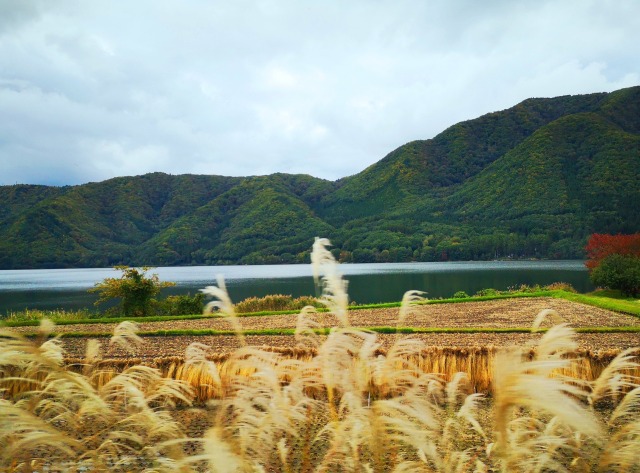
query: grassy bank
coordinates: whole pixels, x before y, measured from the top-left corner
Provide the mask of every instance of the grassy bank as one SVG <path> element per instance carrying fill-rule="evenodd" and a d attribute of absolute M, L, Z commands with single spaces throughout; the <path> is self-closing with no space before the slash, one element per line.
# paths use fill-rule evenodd
<path fill-rule="evenodd" d="M 358 330 L 375 333 L 392 334 L 397 333 L 406 335 L 411 334 L 424 334 L 487 333 L 532 333 L 532 329 L 528 327 L 489 328 L 479 327 L 399 327 L 380 326 L 376 327 L 358 327 Z M 169 330 L 139 331 L 138 335 L 145 337 L 203 336 L 234 336 L 236 332 L 229 330 L 197 329 L 171 329 Z M 640 333 L 640 326 L 611 327 L 603 326 L 601 327 L 581 327 L 573 329 L 578 333 Z M 264 329 L 258 330 L 246 329 L 241 332 L 245 335 L 270 336 L 294 336 L 296 329 L 291 328 L 280 328 L 276 329 Z M 79 332 L 50 333 L 50 337 L 70 338 L 111 337 L 113 332 Z M 328 335 L 332 328 L 319 328 L 312 331 L 318 335 Z M 547 332 L 547 328 L 540 328 L 538 332 Z M 36 332 L 26 335 L 33 337 L 37 336 Z"/>
<path fill-rule="evenodd" d="M 608 310 L 620 313 L 632 315 L 640 318 L 640 302 L 639 300 L 604 297 L 600 295 L 589 295 L 572 293 L 564 291 L 560 291 L 550 294 L 550 296 L 564 299 L 569 301 L 576 302 Z"/>
<path fill-rule="evenodd" d="M 102 317 L 98 316 L 84 317 L 75 316 L 66 319 L 63 311 L 53 311 L 53 317 L 48 317 L 59 325 L 88 324 L 116 324 L 129 320 L 135 320 L 140 323 L 185 320 L 193 320 L 222 317 L 221 314 L 214 313 L 209 315 L 197 314 L 174 316 L 122 317 Z M 564 291 L 556 291 L 542 290 L 531 292 L 517 292 L 484 296 L 477 296 L 462 298 L 432 299 L 420 302 L 420 304 L 450 304 L 518 298 L 539 297 L 559 297 L 564 298 L 564 294 L 572 294 Z M 48 316 L 47 312 L 41 312 L 42 317 L 35 319 L 23 320 L 17 315 L 11 319 L 0 320 L 0 326 L 15 327 L 36 326 L 40 324 L 40 319 Z M 384 303 L 353 305 L 348 306 L 347 310 L 398 308 L 402 305 L 400 301 Z M 239 317 L 247 317 L 281 315 L 297 314 L 300 310 L 287 310 L 285 311 L 262 311 L 241 313 L 235 314 Z M 328 312 L 327 308 L 316 308 L 320 312 Z"/>

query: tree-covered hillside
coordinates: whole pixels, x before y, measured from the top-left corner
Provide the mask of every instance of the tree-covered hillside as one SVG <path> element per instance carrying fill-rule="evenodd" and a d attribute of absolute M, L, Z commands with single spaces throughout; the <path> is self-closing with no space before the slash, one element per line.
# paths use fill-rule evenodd
<path fill-rule="evenodd" d="M 17 268 L 130 265 L 251 264 L 306 261 L 313 236 L 328 236 L 335 245 L 335 253 L 342 261 L 436 261 L 454 259 L 488 259 L 507 257 L 580 258 L 589 233 L 640 232 L 640 86 L 609 93 L 527 100 L 511 108 L 454 125 L 432 139 L 408 142 L 359 174 L 333 182 L 302 175 L 279 174 L 242 178 L 184 175 L 174 176 L 158 173 L 75 186 L 59 187 L 20 185 L 0 187 L 0 268 Z"/>

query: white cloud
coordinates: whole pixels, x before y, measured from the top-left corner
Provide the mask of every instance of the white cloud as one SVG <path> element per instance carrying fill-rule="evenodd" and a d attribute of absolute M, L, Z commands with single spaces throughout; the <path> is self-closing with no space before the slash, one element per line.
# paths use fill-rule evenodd
<path fill-rule="evenodd" d="M 267 1 L 158 3 L 151 0 L 123 3 L 0 0 L 0 146 L 1 184 L 20 182 L 71 184 L 154 171 L 240 175 L 298 172 L 334 179 L 358 172 L 409 140 L 429 138 L 458 121 L 505 108 L 529 97 L 609 91 L 640 83 L 640 60 L 636 54 L 640 38 L 640 4 L 632 0 L 569 0 L 561 3 L 550 0 L 532 3 L 501 1 L 479 3 L 468 0 L 443 1 L 319 2 Z"/>

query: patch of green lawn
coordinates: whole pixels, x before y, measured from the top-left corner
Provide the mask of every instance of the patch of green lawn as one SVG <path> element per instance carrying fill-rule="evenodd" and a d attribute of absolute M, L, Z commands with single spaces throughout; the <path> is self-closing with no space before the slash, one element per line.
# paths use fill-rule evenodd
<path fill-rule="evenodd" d="M 622 299 L 601 296 L 599 290 L 598 295 L 572 293 L 564 291 L 553 291 L 552 297 L 555 297 L 592 306 L 601 308 L 612 311 L 640 317 L 640 301 L 628 298 Z"/>

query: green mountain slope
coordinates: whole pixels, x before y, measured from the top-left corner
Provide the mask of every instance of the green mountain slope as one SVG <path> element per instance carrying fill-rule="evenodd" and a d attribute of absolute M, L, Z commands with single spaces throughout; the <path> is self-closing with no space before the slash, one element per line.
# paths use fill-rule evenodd
<path fill-rule="evenodd" d="M 365 216 L 404 207 L 417 199 L 424 205 L 446 194 L 454 186 L 462 183 L 479 173 L 488 165 L 515 147 L 539 128 L 563 116 L 588 111 L 595 110 L 607 94 L 592 94 L 585 96 L 570 96 L 547 99 L 529 99 L 505 111 L 487 114 L 477 119 L 463 122 L 449 128 L 431 140 L 415 141 L 402 146 L 389 154 L 385 158 L 356 175 L 345 179 L 340 189 L 325 199 L 322 215 L 343 223 L 346 216 Z"/>
<path fill-rule="evenodd" d="M 514 220 L 525 221 L 527 217 L 539 215 L 553 216 L 564 215 L 574 221 L 571 226 L 582 225 L 583 233 L 598 232 L 634 232 L 640 227 L 640 167 L 640 132 L 640 113 L 631 117 L 625 108 L 613 114 L 611 104 L 608 100 L 604 105 L 604 112 L 578 113 L 561 118 L 539 129 L 535 133 L 466 183 L 447 202 L 447 207 L 454 210 L 453 215 L 464 221 L 500 222 L 504 224 Z M 531 231 L 535 228 L 524 228 L 520 225 L 519 231 Z M 640 103 L 636 92 L 634 104 Z M 619 100 L 613 97 L 614 104 Z"/>
<path fill-rule="evenodd" d="M 317 200 L 318 196 L 334 188 L 330 182 L 305 176 L 290 176 L 278 174 L 270 176 L 246 178 L 237 185 L 174 223 L 144 244 L 136 261 L 140 264 L 147 261 L 157 265 L 176 264 L 221 264 L 238 262 L 248 264 L 258 264 L 268 262 L 296 262 L 294 256 L 309 249 L 310 243 L 316 235 L 333 233 L 334 229 L 315 215 L 307 203 Z"/>
<path fill-rule="evenodd" d="M 233 263 L 256 264 L 306 261 L 314 235 L 331 237 L 341 261 L 389 261 L 473 259 L 504 257 L 581 258 L 586 237 L 593 232 L 640 232 L 640 86 L 609 93 L 527 100 L 511 108 L 457 124 L 429 140 L 414 141 L 398 148 L 359 174 L 333 182 L 302 175 L 277 174 L 244 178 L 186 175 L 174 176 L 158 173 L 61 188 L 21 185 L 0 187 L 0 268 L 70 267 L 74 266 L 226 264 Z"/>
<path fill-rule="evenodd" d="M 169 176 L 160 172 L 142 176 L 119 178 L 67 188 L 61 193 L 55 193 L 49 198 L 41 199 L 34 205 L 22 207 L 0 222 L 0 226 L 4 226 L 3 239 L 0 243 L 0 267 L 12 267 L 108 266 L 130 261 L 136 253 L 136 246 L 146 241 L 177 218 L 194 210 L 215 196 L 225 191 L 241 179 L 216 176 Z M 39 194 L 24 199 L 34 201 Z"/>

